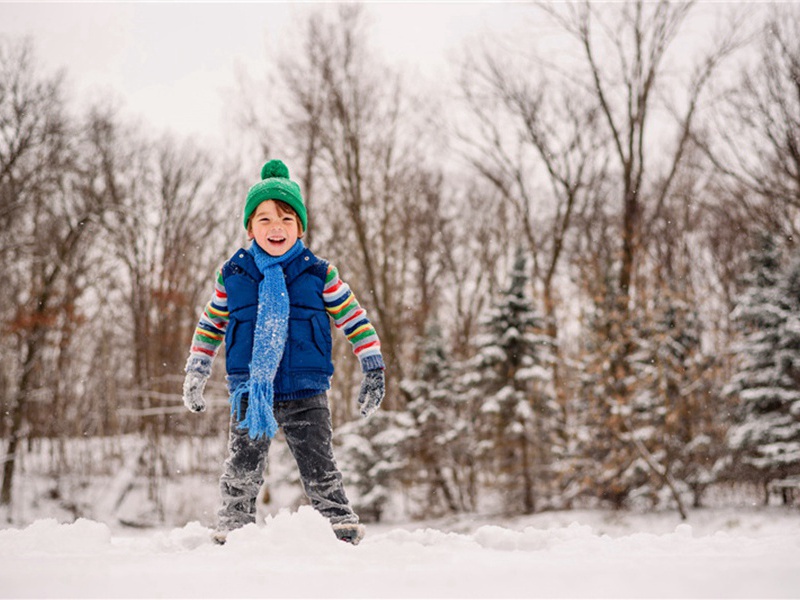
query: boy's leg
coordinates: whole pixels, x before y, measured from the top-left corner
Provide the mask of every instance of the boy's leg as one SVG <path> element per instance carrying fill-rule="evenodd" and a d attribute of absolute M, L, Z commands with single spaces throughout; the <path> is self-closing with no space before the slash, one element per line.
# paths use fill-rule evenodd
<path fill-rule="evenodd" d="M 333 456 L 331 415 L 325 393 L 310 398 L 275 403 L 276 417 L 283 429 L 287 444 L 297 463 L 305 493 L 311 502 L 312 506 L 332 523 L 337 534 L 346 529 L 345 524 L 356 525 L 359 519 L 352 509 L 344 491 L 341 474 Z"/>
<path fill-rule="evenodd" d="M 271 440 L 265 436 L 257 440 L 251 439 L 247 431 L 239 429 L 235 416 L 231 416 L 228 447 L 228 457 L 224 464 L 223 472 L 220 481 L 220 488 L 222 504 L 218 514 L 218 532 L 222 542 L 227 532 L 256 521 L 256 500 L 264 478 L 263 473 Z M 243 411 L 246 405 L 246 399 L 242 399 Z"/>

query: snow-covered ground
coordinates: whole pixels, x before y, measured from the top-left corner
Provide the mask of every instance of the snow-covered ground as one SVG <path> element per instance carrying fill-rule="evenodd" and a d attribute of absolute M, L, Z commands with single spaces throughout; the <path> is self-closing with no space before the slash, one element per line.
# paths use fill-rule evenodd
<path fill-rule="evenodd" d="M 368 524 L 366 539 L 356 548 L 335 540 L 328 523 L 307 506 L 298 507 L 303 493 L 292 475 L 297 471 L 283 443 L 272 448 L 268 475 L 270 502 L 258 501 L 259 524 L 231 534 L 225 547 L 214 545 L 209 538 L 218 503 L 217 464 L 223 460 L 225 441 L 221 439 L 169 447 L 171 475 L 160 480 L 163 515 L 159 521 L 148 498 L 148 482 L 124 458 L 137 457 L 135 440 L 91 440 L 67 449 L 68 464 L 84 466 L 80 473 L 57 471 L 50 462 L 51 447 L 44 445 L 25 455 L 25 469 L 16 481 L 12 511 L 0 514 L 0 598 L 306 597 L 339 598 L 447 598 L 561 597 L 622 598 L 800 598 L 800 507 L 761 506 L 759 490 L 723 487 L 706 493 L 710 508 L 691 510 L 687 523 L 682 523 L 676 511 L 626 511 L 592 510 L 556 511 L 515 518 L 498 518 L 489 497 L 480 514 L 412 522 L 411 517 L 425 512 L 413 494 L 397 495 L 385 512 L 388 523 Z M 129 522 L 145 528 L 122 526 Z"/>
<path fill-rule="evenodd" d="M 24 528 L 0 530 L 0 597 L 120 597 L 266 597 L 445 598 L 561 597 L 800 598 L 800 509 L 777 507 L 697 510 L 682 524 L 675 513 L 638 514 L 601 511 L 554 512 L 498 522 L 485 517 L 465 517 L 407 525 L 370 525 L 366 539 L 357 548 L 335 540 L 327 523 L 307 506 L 294 512 L 284 511 L 231 534 L 226 546 L 217 546 L 209 540 L 210 530 L 196 522 L 181 528 L 158 530 L 111 530 L 107 525 L 83 519 L 68 525 L 44 518 Z"/>

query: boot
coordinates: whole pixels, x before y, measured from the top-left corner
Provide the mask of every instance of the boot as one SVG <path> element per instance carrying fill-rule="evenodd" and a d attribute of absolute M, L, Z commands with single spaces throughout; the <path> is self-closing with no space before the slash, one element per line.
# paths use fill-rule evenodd
<path fill-rule="evenodd" d="M 224 545 L 226 542 L 228 531 L 224 530 L 218 530 L 213 533 L 211 537 L 213 542 L 219 545 Z"/>
<path fill-rule="evenodd" d="M 358 523 L 340 523 L 331 525 L 338 540 L 344 541 L 353 545 L 357 545 L 365 537 L 365 527 Z"/>

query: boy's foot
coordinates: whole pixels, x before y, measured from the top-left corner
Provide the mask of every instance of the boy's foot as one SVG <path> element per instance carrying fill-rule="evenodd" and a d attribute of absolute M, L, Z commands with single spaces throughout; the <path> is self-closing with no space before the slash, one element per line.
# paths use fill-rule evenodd
<path fill-rule="evenodd" d="M 219 545 L 224 545 L 226 542 L 228 532 L 223 530 L 218 530 L 213 533 L 211 537 L 212 537 L 212 541 Z"/>
<path fill-rule="evenodd" d="M 357 545 L 365 537 L 365 528 L 363 525 L 356 523 L 340 523 L 332 525 L 335 535 L 339 540 L 344 541 L 353 545 Z"/>

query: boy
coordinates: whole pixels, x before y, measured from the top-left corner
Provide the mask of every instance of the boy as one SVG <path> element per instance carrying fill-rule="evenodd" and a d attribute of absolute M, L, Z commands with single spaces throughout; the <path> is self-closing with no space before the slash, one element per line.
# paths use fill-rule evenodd
<path fill-rule="evenodd" d="M 252 242 L 249 249 L 240 249 L 217 271 L 214 294 L 198 322 L 187 363 L 183 392 L 184 403 L 193 413 L 206 410 L 202 393 L 221 342 L 225 340 L 227 379 L 231 404 L 228 455 L 220 481 L 222 501 L 215 541 L 224 543 L 228 532 L 255 521 L 255 502 L 261 484 L 270 441 L 280 426 L 299 469 L 304 490 L 314 508 L 329 520 L 338 539 L 357 545 L 365 533 L 345 494 L 341 474 L 333 458 L 331 417 L 326 394 L 333 371 L 329 317 L 346 335 L 360 361 L 364 376 L 358 400 L 364 418 L 378 409 L 385 393 L 384 366 L 378 335 L 347 285 L 339 278 L 337 269 L 305 248 L 302 238 L 307 226 L 307 212 L 298 185 L 290 179 L 287 167 L 279 160 L 271 160 L 262 167 L 261 180 L 250 188 L 245 204 L 244 225 Z"/>

